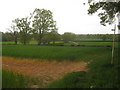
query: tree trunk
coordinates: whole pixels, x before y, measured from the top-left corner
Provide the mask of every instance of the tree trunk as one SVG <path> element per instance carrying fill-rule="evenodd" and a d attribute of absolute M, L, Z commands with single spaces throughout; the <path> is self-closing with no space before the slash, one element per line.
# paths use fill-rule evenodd
<path fill-rule="evenodd" d="M 26 39 L 24 39 L 23 44 L 26 45 Z"/>
<path fill-rule="evenodd" d="M 17 38 L 15 36 L 15 45 L 17 45 Z"/>
<path fill-rule="evenodd" d="M 39 39 L 38 44 L 39 45 L 41 45 L 41 39 Z"/>
<path fill-rule="evenodd" d="M 22 43 L 25 45 L 26 45 L 26 42 Z"/>
<path fill-rule="evenodd" d="M 39 37 L 38 41 L 38 45 L 41 45 L 42 39 L 42 38 L 41 34 L 42 36 L 41 31 L 40 29 L 39 32 L 38 39 Z"/>
<path fill-rule="evenodd" d="M 53 46 L 55 43 L 55 41 L 53 41 Z"/>
<path fill-rule="evenodd" d="M 39 43 L 38 41 L 38 45 L 41 45 L 40 41 Z"/>
<path fill-rule="evenodd" d="M 17 45 L 17 41 L 15 41 L 15 45 Z"/>
<path fill-rule="evenodd" d="M 48 46 L 50 43 L 51 42 L 48 42 Z"/>

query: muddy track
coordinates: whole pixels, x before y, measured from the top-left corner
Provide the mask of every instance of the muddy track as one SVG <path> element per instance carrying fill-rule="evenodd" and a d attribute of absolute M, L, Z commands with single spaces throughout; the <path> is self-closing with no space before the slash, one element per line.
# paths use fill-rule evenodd
<path fill-rule="evenodd" d="M 59 61 L 59 62 L 54 60 L 52 61 L 33 59 L 22 59 L 18 58 L 6 57 L 2 57 L 2 67 L 5 69 L 11 70 L 15 72 L 21 73 L 25 75 L 30 75 L 28 76 L 36 77 L 42 80 L 43 80 L 44 83 L 48 83 L 52 81 L 60 78 L 67 73 L 81 71 L 86 71 L 87 69 L 86 67 L 87 63 L 83 62 L 69 61 L 63 60 L 65 61 Z"/>

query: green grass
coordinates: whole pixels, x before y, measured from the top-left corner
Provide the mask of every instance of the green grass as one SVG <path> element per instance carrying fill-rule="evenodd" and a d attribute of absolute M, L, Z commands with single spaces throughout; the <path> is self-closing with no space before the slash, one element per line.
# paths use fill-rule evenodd
<path fill-rule="evenodd" d="M 2 55 L 5 56 L 19 57 L 22 58 L 38 58 L 42 59 L 55 60 L 83 60 L 81 61 L 85 60 L 87 61 L 92 60 L 92 59 L 97 57 L 98 55 L 98 57 L 103 54 L 110 53 L 111 53 L 111 48 L 109 47 L 73 47 L 57 46 L 44 46 L 30 45 L 32 46 L 28 45 L 3 45 L 2 50 Z"/>
<path fill-rule="evenodd" d="M 20 74 L 16 73 L 3 69 L 2 72 L 2 88 L 26 88 L 27 86 L 26 77 Z"/>
<path fill-rule="evenodd" d="M 3 41 L 5 42 L 0 42 L 0 44 L 15 44 L 15 42 L 13 41 Z M 35 40 L 31 40 L 31 42 L 30 40 L 28 44 L 37 44 L 39 43 Z M 64 43 L 61 41 L 56 41 L 55 43 L 57 44 L 58 43 Z M 21 45 L 22 43 L 18 41 L 18 45 Z M 52 42 L 51 41 L 51 43 L 52 43 Z"/>
<path fill-rule="evenodd" d="M 78 43 L 80 45 L 112 45 L 112 42 L 75 42 Z M 58 44 L 62 45 L 71 44 L 69 43 L 63 43 L 63 41 L 56 41 L 55 44 L 58 45 Z M 12 41 L 9 41 L 5 42 L 0 42 L 0 44 L 14 44 L 14 42 Z M 27 44 L 38 44 L 37 41 L 33 40 L 32 40 Z M 18 45 L 21 45 L 20 41 L 19 43 L 18 41 Z M 99 40 L 98 39 L 98 41 L 99 41 Z M 51 43 L 52 45 L 52 42 Z"/>
<path fill-rule="evenodd" d="M 120 63 L 118 63 L 118 56 L 116 52 L 114 59 L 114 64 L 109 63 L 111 62 L 111 56 L 108 52 L 106 55 L 103 55 L 99 57 L 93 59 L 89 65 L 88 64 L 89 71 L 85 72 L 84 71 L 78 72 L 73 72 L 66 75 L 62 78 L 58 80 L 55 81 L 47 86 L 47 88 L 120 88 L 119 73 Z M 117 50 L 116 51 L 117 53 Z"/>
<path fill-rule="evenodd" d="M 5 42 L 0 42 L 0 44 L 15 44 L 15 42 L 13 41 L 3 41 Z M 37 44 L 37 41 L 33 40 L 32 40 L 28 43 L 31 44 Z M 21 45 L 22 43 L 18 41 L 18 45 Z"/>
<path fill-rule="evenodd" d="M 12 41 L 8 41 L 4 42 L 0 42 L 0 44 L 14 44 L 14 42 Z"/>
<path fill-rule="evenodd" d="M 28 43 L 31 44 L 38 44 L 38 42 L 34 40 L 32 40 Z"/>
<path fill-rule="evenodd" d="M 90 41 L 103 41 L 103 39 L 95 39 L 97 38 L 89 39 L 83 39 L 85 38 L 81 39 L 83 38 L 77 40 L 79 40 Z M 110 41 L 112 39 L 106 39 L 106 41 Z"/>
<path fill-rule="evenodd" d="M 112 65 L 110 64 L 111 60 L 111 47 L 74 47 L 56 46 L 48 46 L 26 45 L 3 45 L 2 49 L 3 51 L 3 56 L 9 56 L 23 58 L 38 58 L 52 60 L 77 60 L 86 61 L 90 61 L 90 64 L 88 65 L 89 71 L 85 72 L 84 71 L 80 72 L 73 72 L 66 75 L 61 79 L 56 81 L 55 81 L 46 87 L 53 88 L 117 88 L 119 87 L 118 76 L 118 71 L 117 71 L 120 67 L 117 60 L 118 59 L 118 55 L 116 52 L 114 59 L 114 64 Z M 118 47 L 114 50 L 117 52 L 118 51 Z"/>
<path fill-rule="evenodd" d="M 79 42 L 80 45 L 112 45 L 112 42 Z"/>
<path fill-rule="evenodd" d="M 0 44 L 15 44 L 15 42 L 13 41 L 7 41 L 3 42 L 0 42 Z M 21 44 L 19 41 L 18 44 Z"/>
<path fill-rule="evenodd" d="M 86 84 L 87 81 L 86 76 L 86 72 L 84 71 L 80 71 L 82 72 L 74 72 L 66 74 L 63 78 L 52 82 L 52 83 L 45 87 L 50 88 L 82 88 L 80 87 L 84 88 L 87 88 L 87 82 Z"/>
<path fill-rule="evenodd" d="M 38 85 L 38 87 L 43 87 L 42 81 L 37 78 L 33 77 L 35 78 L 28 76 L 26 76 L 22 74 L 11 71 L 4 69 L 2 71 L 2 88 L 30 88 L 34 85 Z"/>

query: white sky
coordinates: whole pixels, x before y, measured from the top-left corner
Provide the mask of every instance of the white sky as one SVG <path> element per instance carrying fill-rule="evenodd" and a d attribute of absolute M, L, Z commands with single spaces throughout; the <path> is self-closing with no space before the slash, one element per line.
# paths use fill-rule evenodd
<path fill-rule="evenodd" d="M 110 30 L 115 27 L 114 26 L 114 25 L 109 26 L 109 25 L 106 27 L 99 24 L 100 20 L 97 14 L 91 16 L 87 14 L 88 5 L 83 5 L 84 2 L 87 2 L 87 0 L 1 0 L 0 3 L 0 31 L 4 32 L 8 30 L 6 29 L 11 27 L 12 21 L 13 20 L 17 18 L 22 18 L 28 16 L 33 12 L 35 8 L 39 8 L 42 9 L 42 8 L 50 10 L 53 12 L 53 16 L 55 21 L 57 22 L 58 31 L 61 35 L 62 34 L 65 32 L 72 32 L 78 34 L 105 34 L 114 33 Z"/>

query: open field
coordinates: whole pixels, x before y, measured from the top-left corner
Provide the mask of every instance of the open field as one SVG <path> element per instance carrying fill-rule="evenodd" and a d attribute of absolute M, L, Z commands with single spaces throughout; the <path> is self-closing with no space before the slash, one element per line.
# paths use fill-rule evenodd
<path fill-rule="evenodd" d="M 85 40 L 82 40 L 75 43 L 77 43 L 81 45 L 111 45 L 112 43 L 112 41 L 108 41 L 96 40 L 90 40 L 92 39 L 88 40 L 89 39 Z M 12 41 L 8 41 L 4 42 L 0 42 L 0 44 L 14 44 L 14 42 Z M 54 43 L 63 45 L 66 44 L 62 41 L 57 41 Z M 28 43 L 29 44 L 38 44 L 36 43 L 38 42 L 33 40 Z M 22 43 L 18 42 L 19 45 L 22 45 L 20 44 Z"/>
<path fill-rule="evenodd" d="M 14 44 L 14 42 L 12 41 L 3 41 L 5 42 L 0 42 L 0 44 Z M 20 44 L 20 42 L 17 43 Z"/>
<path fill-rule="evenodd" d="M 39 46 L 35 45 L 37 46 L 21 45 L 3 45 L 2 50 L 3 51 L 2 54 L 4 56 L 9 56 L 23 58 L 37 58 L 51 60 L 71 60 L 76 61 L 74 60 L 79 61 L 88 61 L 95 58 L 100 56 L 101 55 L 105 55 L 107 53 L 111 53 L 111 47 L 71 47 L 55 46 Z"/>
<path fill-rule="evenodd" d="M 47 46 L 29 45 L 3 45 L 2 49 L 3 51 L 3 68 L 7 70 L 10 70 L 17 73 L 21 73 L 21 74 L 30 76 L 34 78 L 37 78 L 37 80 L 35 80 L 35 84 L 32 84 L 31 86 L 36 88 L 41 87 L 49 87 L 56 88 L 54 87 L 63 88 L 71 88 L 76 87 L 76 88 L 80 87 L 85 88 L 83 87 L 88 87 L 88 89 L 92 85 L 95 87 L 113 87 L 114 83 L 110 83 L 111 81 L 116 80 L 117 76 L 115 76 L 116 72 L 114 73 L 114 69 L 112 65 L 110 64 L 111 60 L 111 47 L 76 47 L 56 46 Z M 110 76 L 112 78 L 106 78 Z M 118 58 L 116 58 L 115 63 L 117 59 Z M 113 72 L 112 74 L 109 73 Z M 114 49 L 117 50 L 117 49 L 118 48 Z M 118 66 L 114 67 L 117 68 L 117 67 Z M 102 86 L 99 85 L 103 84 L 102 85 Z M 58 81 L 53 81 L 56 80 Z"/>
<path fill-rule="evenodd" d="M 112 42 L 79 42 L 80 45 L 112 45 Z"/>
<path fill-rule="evenodd" d="M 88 39 L 83 38 L 79 38 L 78 40 L 83 41 L 105 41 L 102 39 L 98 39 L 94 38 Z M 113 39 L 106 39 L 106 41 L 111 41 Z"/>
<path fill-rule="evenodd" d="M 42 44 L 42 46 L 73 46 L 86 47 L 112 47 L 113 43 L 114 42 L 104 41 L 105 42 L 101 41 L 86 41 L 72 42 L 65 43 L 62 41 L 56 41 L 54 45 L 53 43 L 47 44 Z M 8 41 L 10 42 L 0 42 L 0 44 L 7 45 L 14 45 L 14 42 L 12 41 Z M 37 41 L 29 41 L 31 42 L 26 45 L 37 45 Z M 118 47 L 118 43 L 120 42 L 115 42 L 115 46 Z M 19 41 L 18 44 L 18 45 L 22 45 Z"/>

